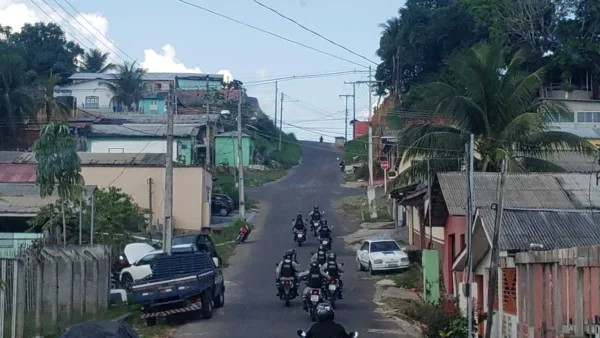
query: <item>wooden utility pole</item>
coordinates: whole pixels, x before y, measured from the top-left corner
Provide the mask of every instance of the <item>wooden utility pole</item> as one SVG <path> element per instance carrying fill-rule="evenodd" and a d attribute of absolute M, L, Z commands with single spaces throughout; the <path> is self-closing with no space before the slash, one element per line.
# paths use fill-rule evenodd
<path fill-rule="evenodd" d="M 205 101 L 206 99 L 205 106 L 207 119 L 206 124 L 207 141 L 206 156 L 206 164 L 207 168 L 210 168 L 212 163 L 212 156 L 211 143 L 212 139 L 211 130 L 211 118 L 209 100 L 209 74 L 206 77 L 206 86 Z"/>
<path fill-rule="evenodd" d="M 343 82 L 346 84 L 352 84 L 353 92 L 352 96 L 353 98 L 353 124 L 353 128 L 352 135 L 354 141 L 356 139 L 355 130 L 356 114 L 356 90 L 355 92 L 356 86 L 356 82 Z"/>
<path fill-rule="evenodd" d="M 354 97 L 354 95 L 343 94 L 338 96 L 341 97 L 339 98 L 344 97 L 345 99 L 345 140 L 347 143 L 348 139 L 348 98 L 350 97 Z"/>
<path fill-rule="evenodd" d="M 239 210 L 240 218 L 244 221 L 246 220 L 245 209 L 245 198 L 244 183 L 243 160 L 243 151 L 242 144 L 243 140 L 242 129 L 242 102 L 244 93 L 242 88 L 240 91 L 238 103 L 237 126 L 237 136 L 238 156 L 237 160 L 238 164 L 238 181 L 239 203 Z"/>
<path fill-rule="evenodd" d="M 278 99 L 278 83 L 279 82 L 275 81 L 275 101 L 274 118 L 274 123 L 277 128 L 277 122 L 278 108 L 277 106 L 278 102 L 277 97 Z"/>
<path fill-rule="evenodd" d="M 467 149 L 468 158 L 467 179 L 467 206 L 466 243 L 467 271 L 466 286 L 468 329 L 468 338 L 472 338 L 473 334 L 472 330 L 473 326 L 473 305 L 472 282 L 472 242 L 473 220 L 473 178 L 474 156 L 474 135 L 471 133 Z"/>
<path fill-rule="evenodd" d="M 149 213 L 149 220 L 148 233 L 150 233 L 152 238 L 153 217 L 153 202 L 152 198 L 153 192 L 152 187 L 153 183 L 153 179 L 151 177 L 147 179 L 149 192 L 148 198 L 149 198 L 148 204 L 150 206 L 148 207 Z"/>
<path fill-rule="evenodd" d="M 163 241 L 163 250 L 170 254 L 173 231 L 172 219 L 173 205 L 173 152 L 174 136 L 173 138 L 174 120 L 173 103 L 174 99 L 173 92 L 176 92 L 178 83 L 178 79 L 176 76 L 174 83 L 173 88 L 170 92 L 167 101 L 168 106 L 167 111 L 167 131 L 166 135 L 167 143 L 166 155 L 165 174 L 164 216 Z"/>
<path fill-rule="evenodd" d="M 281 151 L 282 143 L 282 122 L 283 108 L 284 94 L 282 91 L 280 100 L 281 100 L 280 106 L 280 110 L 279 129 L 279 143 L 278 147 L 279 151 Z"/>
<path fill-rule="evenodd" d="M 507 161 L 503 158 L 502 163 L 502 167 L 499 184 L 497 188 L 497 202 L 495 206 L 496 213 L 492 238 L 491 266 L 490 268 L 488 286 L 486 328 L 485 337 L 490 338 L 493 324 L 493 305 L 497 294 L 498 280 L 499 256 L 499 236 L 502 224 L 502 220 L 504 199 L 504 195 L 506 176 L 506 165 Z"/>

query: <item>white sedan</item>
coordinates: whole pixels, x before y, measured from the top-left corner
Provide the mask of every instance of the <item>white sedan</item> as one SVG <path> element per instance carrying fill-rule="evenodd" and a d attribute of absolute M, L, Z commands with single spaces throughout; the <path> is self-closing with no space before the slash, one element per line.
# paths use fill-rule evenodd
<path fill-rule="evenodd" d="M 378 271 L 401 270 L 408 269 L 410 265 L 408 256 L 401 248 L 396 241 L 389 239 L 369 239 L 364 241 L 360 248 L 356 251 L 356 260 L 359 271 L 363 271 L 366 269 L 373 275 Z"/>

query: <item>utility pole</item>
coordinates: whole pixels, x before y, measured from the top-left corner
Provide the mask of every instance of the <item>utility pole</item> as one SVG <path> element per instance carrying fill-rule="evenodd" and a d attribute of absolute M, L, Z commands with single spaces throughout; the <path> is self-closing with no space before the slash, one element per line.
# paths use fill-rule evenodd
<path fill-rule="evenodd" d="M 472 242 L 473 220 L 473 186 L 474 140 L 474 135 L 471 133 L 467 149 L 468 158 L 467 179 L 467 228 L 466 232 L 467 275 L 466 293 L 467 301 L 468 333 L 468 338 L 472 338 L 473 334 L 472 330 L 473 324 L 473 306 L 472 283 Z"/>
<path fill-rule="evenodd" d="M 368 136 L 368 158 L 369 178 L 369 182 L 367 191 L 367 195 L 369 202 L 369 206 L 371 218 L 377 218 L 377 214 L 375 198 L 375 192 L 373 176 L 373 139 L 372 116 L 373 112 L 372 105 L 372 85 L 378 82 L 372 80 L 372 68 L 373 67 L 369 66 L 369 74 L 368 81 L 355 81 L 354 84 L 367 84 L 369 93 L 369 114 L 368 119 L 369 123 Z"/>
<path fill-rule="evenodd" d="M 283 106 L 284 98 L 284 94 L 282 91 L 280 100 L 281 100 L 280 106 L 280 110 L 279 129 L 279 143 L 278 147 L 279 151 L 281 151 L 282 143 L 282 126 Z"/>
<path fill-rule="evenodd" d="M 206 77 L 206 86 L 205 101 L 206 99 L 205 105 L 207 120 L 207 125 L 206 123 L 207 128 L 206 130 L 207 134 L 206 163 L 207 168 L 211 168 L 210 167 L 212 163 L 211 138 L 211 118 L 209 102 L 209 74 Z"/>
<path fill-rule="evenodd" d="M 238 102 L 237 129 L 237 138 L 238 154 L 237 158 L 238 170 L 238 181 L 239 203 L 239 210 L 240 218 L 244 221 L 246 220 L 245 209 L 244 175 L 243 168 L 243 151 L 242 144 L 243 140 L 242 133 L 242 103 L 244 92 L 241 87 Z"/>
<path fill-rule="evenodd" d="M 356 137 L 355 132 L 355 128 L 354 124 L 356 121 L 356 91 L 355 93 L 356 86 L 356 82 L 343 82 L 346 84 L 352 84 L 353 92 L 352 96 L 353 98 L 353 129 L 352 133 L 353 139 L 354 141 Z"/>
<path fill-rule="evenodd" d="M 173 138 L 174 120 L 173 103 L 174 97 L 173 93 L 176 92 L 178 83 L 176 76 L 174 83 L 173 88 L 170 92 L 167 101 L 168 106 L 167 113 L 167 146 L 166 153 L 165 176 L 164 217 L 163 242 L 163 250 L 170 254 L 173 229 L 172 223 L 173 201 L 173 152 L 174 136 Z"/>
<path fill-rule="evenodd" d="M 149 219 L 148 232 L 150 235 L 151 239 L 153 238 L 152 234 L 153 226 L 153 198 L 152 200 L 153 190 L 152 191 L 153 180 L 151 176 L 147 181 L 148 182 L 148 186 L 149 192 L 148 190 L 149 196 L 149 201 L 148 199 L 149 205 L 148 209 L 149 213 Z"/>
<path fill-rule="evenodd" d="M 274 118 L 274 123 L 277 128 L 277 121 L 278 109 L 277 105 L 278 101 L 278 83 L 279 82 L 275 81 L 275 101 Z"/>
<path fill-rule="evenodd" d="M 345 97 L 345 141 L 348 141 L 348 133 L 347 129 L 348 125 L 348 98 L 350 97 L 354 97 L 354 95 L 343 94 L 338 96 L 341 98 L 341 97 Z"/>
<path fill-rule="evenodd" d="M 488 294 L 487 313 L 489 314 L 486 319 L 486 328 L 485 337 L 487 338 L 491 337 L 493 323 L 493 316 L 490 315 L 493 313 L 493 306 L 495 298 L 497 295 L 499 257 L 499 250 L 498 246 L 499 242 L 499 235 L 502 224 L 505 185 L 506 177 L 506 160 L 503 158 L 499 185 L 497 188 L 497 202 L 495 205 L 495 209 L 496 213 L 493 232 L 492 241 L 491 263 L 489 280 L 488 285 Z"/>
<path fill-rule="evenodd" d="M 430 165 L 430 161 L 431 160 L 427 159 L 427 175 L 428 185 L 427 189 L 428 199 L 428 206 L 427 210 L 428 216 L 429 232 L 430 230 L 429 236 L 428 249 L 431 249 L 432 246 L 433 234 L 432 226 L 431 221 L 431 213 L 432 195 L 431 197 L 432 191 L 431 189 L 432 181 Z"/>

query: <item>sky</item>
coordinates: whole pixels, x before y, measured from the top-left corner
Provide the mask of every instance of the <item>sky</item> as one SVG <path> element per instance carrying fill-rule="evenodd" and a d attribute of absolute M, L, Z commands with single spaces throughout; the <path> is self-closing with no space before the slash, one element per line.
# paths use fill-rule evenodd
<path fill-rule="evenodd" d="M 381 33 L 379 25 L 397 14 L 404 1 L 382 0 L 257 0 L 297 22 L 375 63 L 370 62 L 318 37 L 250 0 L 185 0 L 191 3 L 350 61 L 344 61 L 294 44 L 188 5 L 176 0 L 105 0 L 101 1 L 79 0 L 0 0 L 0 24 L 10 26 L 17 31 L 25 24 L 40 21 L 59 23 L 70 39 L 77 42 L 85 49 L 97 48 L 111 53 L 113 62 L 119 63 L 136 61 L 150 72 L 188 72 L 217 73 L 243 81 L 250 96 L 257 97 L 263 111 L 272 118 L 275 111 L 275 101 L 284 92 L 283 115 L 283 129 L 287 132 L 294 132 L 299 139 L 316 140 L 322 135 L 327 142 L 345 134 L 344 112 L 346 99 L 338 95 L 352 94 L 352 87 L 343 81 L 366 81 L 370 64 L 374 72 L 379 59 L 375 54 Z M 275 84 L 254 82 L 296 75 L 331 73 L 358 70 L 352 74 L 282 81 L 278 81 L 279 95 L 275 98 Z M 356 86 L 356 114 L 359 121 L 368 117 L 368 88 L 365 84 Z M 348 121 L 352 119 L 352 97 L 348 99 L 349 114 Z M 351 126 L 348 126 L 348 139 L 352 137 Z"/>

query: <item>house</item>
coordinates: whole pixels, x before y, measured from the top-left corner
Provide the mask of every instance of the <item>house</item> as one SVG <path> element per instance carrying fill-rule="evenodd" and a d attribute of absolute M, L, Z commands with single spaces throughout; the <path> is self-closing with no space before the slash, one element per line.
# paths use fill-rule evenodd
<path fill-rule="evenodd" d="M 166 124 L 126 124 L 114 125 L 96 124 L 89 127 L 86 137 L 87 151 L 94 153 L 166 153 Z M 206 124 L 175 124 L 173 130 L 174 139 L 173 150 L 173 160 L 186 165 L 198 164 L 203 163 L 206 154 L 205 143 L 204 144 Z"/>
<path fill-rule="evenodd" d="M 163 115 L 167 113 L 167 107 L 166 100 L 169 94 L 169 91 L 151 91 L 149 92 L 143 93 L 141 97 L 138 102 L 138 107 L 139 113 L 144 114 Z"/>
<path fill-rule="evenodd" d="M 335 137 L 334 139 L 334 143 L 336 147 L 340 148 L 344 148 L 343 147 L 345 143 L 346 142 L 345 137 Z"/>
<path fill-rule="evenodd" d="M 452 269 L 453 263 L 466 244 L 466 172 L 443 172 L 436 175 L 436 182 L 431 188 L 431 221 L 426 217 L 428 205 L 427 187 L 415 184 L 391 192 L 403 208 L 407 226 L 409 227 L 409 243 L 425 249 L 431 241 L 432 248 L 440 251 L 440 257 L 445 289 L 448 294 L 455 294 L 456 288 L 455 276 Z M 590 174 L 568 173 L 510 173 L 506 176 L 505 199 L 505 208 L 576 210 L 600 209 L 600 188 L 590 181 Z M 488 208 L 496 202 L 496 197 L 499 173 L 474 172 L 473 180 L 474 208 Z"/>
<path fill-rule="evenodd" d="M 120 107 L 115 100 L 113 94 L 105 84 L 116 79 L 117 74 L 111 73 L 75 73 L 68 79 L 69 83 L 55 89 L 55 96 L 60 97 L 74 97 L 74 106 L 85 111 L 95 113 L 113 113 L 125 111 L 127 107 Z M 178 87 L 191 90 L 209 87 L 209 88 L 220 89 L 223 81 L 223 75 L 217 74 L 164 73 L 145 73 L 143 79 L 145 87 L 148 91 L 168 91 L 174 83 L 176 77 L 182 77 L 178 82 Z"/>
<path fill-rule="evenodd" d="M 226 132 L 218 134 L 214 138 L 215 148 L 215 164 L 220 166 L 237 167 L 238 143 L 237 132 Z M 242 162 L 245 167 L 253 164 L 254 142 L 250 136 L 246 134 L 242 134 Z"/>
<path fill-rule="evenodd" d="M 503 212 L 503 219 L 498 241 L 500 258 L 498 274 L 498 294 L 502 298 L 494 304 L 494 328 L 502 331 L 502 337 L 544 337 L 541 329 L 551 330 L 552 323 L 542 324 L 545 320 L 544 314 L 554 312 L 557 307 L 565 324 L 577 321 L 575 306 L 575 293 L 552 285 L 563 275 L 560 271 L 552 271 L 558 268 L 559 258 L 544 267 L 537 259 L 527 261 L 516 257 L 525 253 L 600 245 L 600 210 L 506 208 Z M 491 260 L 491 242 L 496 212 L 488 208 L 480 208 L 476 213 L 472 238 L 473 281 L 474 303 L 479 313 L 485 312 L 488 304 L 487 293 Z M 456 257 L 452 267 L 454 278 L 461 291 L 466 281 L 465 264 L 466 252 L 464 248 Z M 594 316 L 600 309 L 600 302 L 592 312 L 587 312 L 585 319 L 586 324 L 594 321 Z M 559 329 L 550 336 L 559 336 L 563 327 L 554 325 L 554 329 Z M 545 289 L 538 287 L 543 284 L 549 271 L 550 277 Z M 565 271 L 565 283 L 577 280 L 567 276 L 569 272 Z M 466 304 L 465 296 L 459 292 L 461 303 Z M 480 334 L 485 331 L 482 323 L 479 328 Z M 577 269 L 572 269 L 573 276 L 577 276 Z M 600 202 L 597 194 L 594 199 Z M 556 296 L 561 294 L 566 293 L 564 297 Z M 548 292 L 553 289 L 554 293 Z"/>
<path fill-rule="evenodd" d="M 35 217 L 41 208 L 51 203 L 55 203 L 58 198 L 56 189 L 53 195 L 44 198 L 40 197 L 40 191 L 38 186 L 34 183 L 0 183 L 0 257 L 12 257 L 20 251 L 28 246 L 36 239 L 42 237 L 42 234 L 30 233 L 26 233 L 30 226 L 26 222 Z M 90 196 L 97 187 L 90 185 L 85 185 L 85 192 L 86 196 Z"/>
<path fill-rule="evenodd" d="M 574 112 L 568 116 L 561 116 L 556 118 L 551 124 L 551 126 L 560 129 L 595 129 L 600 128 L 600 100 L 594 96 L 594 91 L 591 85 L 589 74 L 579 79 L 573 77 L 574 83 L 568 88 L 561 84 L 557 83 L 552 83 L 547 86 L 543 92 L 543 99 L 547 101 L 561 103 Z"/>
<path fill-rule="evenodd" d="M 160 231 L 164 218 L 165 154 L 140 153 L 136 154 L 96 153 L 78 153 L 81 160 L 82 175 L 86 183 L 95 185 L 102 189 L 111 186 L 119 188 L 125 193 L 129 194 L 141 207 L 149 210 L 153 226 L 152 231 Z M 189 165 L 183 166 L 175 165 L 173 176 L 173 226 L 175 230 L 184 231 L 198 231 L 203 227 L 210 225 L 210 206 L 212 187 L 212 175 L 202 167 L 195 165 Z"/>
<path fill-rule="evenodd" d="M 367 121 L 362 121 L 354 120 L 353 123 L 353 131 L 354 135 L 353 139 L 356 139 L 360 137 L 368 134 L 369 126 L 369 122 Z"/>

